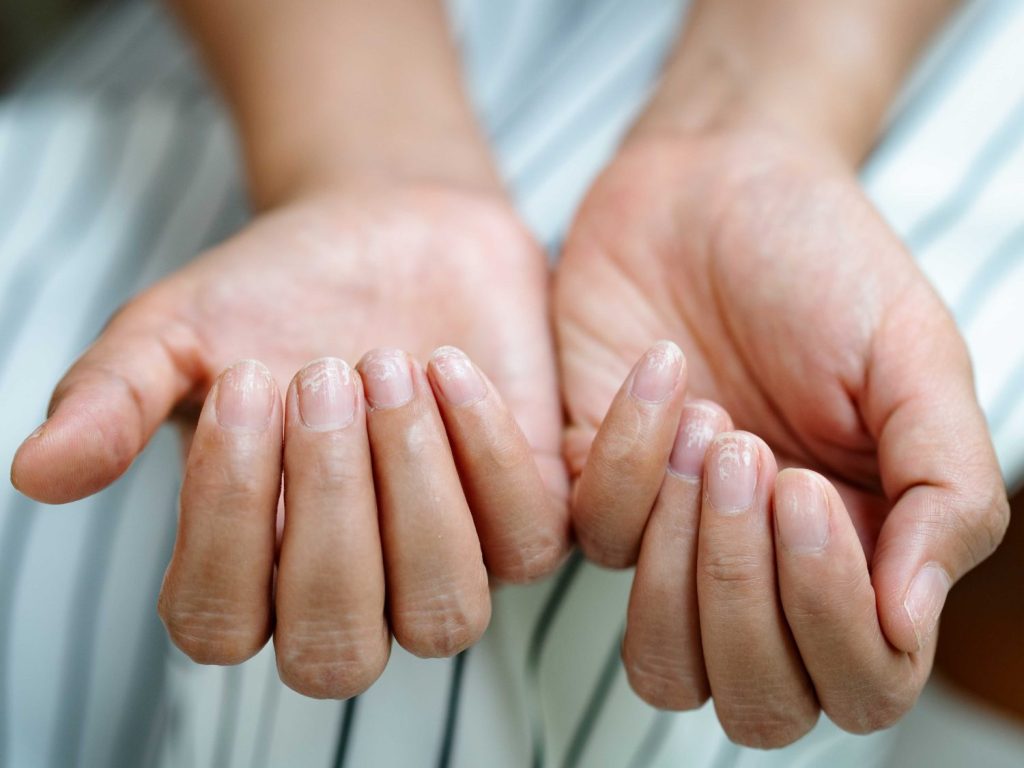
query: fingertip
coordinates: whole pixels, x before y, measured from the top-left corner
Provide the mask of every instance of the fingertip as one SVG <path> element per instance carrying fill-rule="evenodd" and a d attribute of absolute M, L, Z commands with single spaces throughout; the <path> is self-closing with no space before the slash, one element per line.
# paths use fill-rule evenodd
<path fill-rule="evenodd" d="M 362 417 L 363 397 L 360 378 L 347 362 L 338 357 L 321 357 L 306 363 L 293 377 L 285 394 L 285 402 L 289 414 L 287 419 L 289 427 L 298 424 L 308 430 L 323 432 L 343 429 Z"/>
<path fill-rule="evenodd" d="M 805 469 L 787 468 L 779 471 L 775 482 L 773 502 L 776 535 L 783 550 L 794 555 L 818 554 L 824 551 L 828 545 L 831 536 L 830 513 L 830 504 L 824 479 L 816 473 Z"/>
<path fill-rule="evenodd" d="M 756 501 L 770 499 L 777 470 L 777 465 L 772 451 L 762 439 L 750 432 L 736 430 L 717 434 L 711 441 L 706 452 L 704 466 L 704 477 L 705 499 L 712 508 L 720 512 L 732 513 L 750 508 Z"/>
<path fill-rule="evenodd" d="M 18 449 L 12 462 L 10 476 L 13 487 L 33 500 L 49 504 L 64 504 L 84 498 L 105 488 L 119 478 L 131 464 L 136 454 L 134 444 L 121 427 L 105 425 L 100 414 L 90 416 L 85 410 L 74 414 L 59 408 L 52 416 L 25 439 Z"/>
<path fill-rule="evenodd" d="M 356 369 L 360 375 L 367 403 L 372 411 L 393 409 L 406 405 L 414 399 L 417 389 L 416 380 L 423 376 L 421 366 L 405 350 L 389 347 L 379 347 L 369 351 L 356 363 Z"/>
<path fill-rule="evenodd" d="M 648 348 L 632 370 L 629 380 L 629 393 L 637 401 L 654 405 L 664 402 L 684 388 L 686 379 L 686 359 L 680 347 L 670 340 L 660 340 Z"/>
<path fill-rule="evenodd" d="M 920 653 L 935 641 L 941 613 L 952 584 L 952 580 L 943 566 L 936 562 L 927 562 L 917 571 L 903 589 L 883 592 L 881 619 L 883 631 L 891 644 L 905 653 Z"/>
<path fill-rule="evenodd" d="M 441 346 L 433 352 L 427 366 L 427 377 L 435 393 L 441 395 L 438 399 L 441 405 L 447 404 L 456 407 L 460 407 L 472 405 L 484 399 L 488 393 L 488 386 L 482 374 L 465 352 L 453 346 Z"/>

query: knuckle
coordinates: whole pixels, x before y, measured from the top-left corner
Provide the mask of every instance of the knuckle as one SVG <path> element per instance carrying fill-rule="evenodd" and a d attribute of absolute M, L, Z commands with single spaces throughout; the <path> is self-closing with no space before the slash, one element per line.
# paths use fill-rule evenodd
<path fill-rule="evenodd" d="M 875 602 L 871 600 L 855 601 L 850 596 L 871 595 L 870 575 L 865 571 L 859 571 L 848 578 L 839 577 L 827 590 L 821 588 L 820 584 L 806 584 L 802 590 L 783 591 L 783 600 L 788 621 L 795 626 L 813 628 L 855 624 L 858 619 L 869 623 L 876 614 Z"/>
<path fill-rule="evenodd" d="M 682 669 L 678 659 L 668 658 L 662 653 L 652 653 L 649 649 L 634 651 L 628 643 L 623 647 L 623 661 L 628 682 L 633 691 L 650 706 L 663 710 L 682 711 L 695 710 L 704 705 L 711 695 L 706 675 L 693 673 Z"/>
<path fill-rule="evenodd" d="M 363 481 L 364 477 L 362 468 L 347 457 L 343 453 L 331 450 L 313 451 L 312 462 L 312 467 L 306 466 L 303 479 L 312 486 L 311 490 L 321 493 L 328 492 L 349 488 Z M 310 461 L 309 457 L 304 456 L 303 461 Z"/>
<path fill-rule="evenodd" d="M 266 479 L 260 474 L 261 462 L 251 461 L 240 455 L 234 455 L 225 461 L 223 455 L 215 456 L 193 450 L 190 456 L 182 491 L 182 504 L 198 504 L 204 507 L 214 507 L 218 512 L 247 511 L 260 501 L 268 497 Z"/>
<path fill-rule="evenodd" d="M 265 643 L 269 633 L 269 616 L 240 614 L 233 601 L 204 597 L 196 598 L 170 594 L 163 590 L 158 601 L 158 613 L 173 643 L 192 660 L 199 664 L 231 665 L 241 663 L 256 654 Z"/>
<path fill-rule="evenodd" d="M 615 434 L 602 435 L 600 441 L 595 443 L 594 453 L 589 461 L 593 462 L 601 477 L 633 477 L 642 473 L 647 469 L 649 462 L 647 458 L 650 452 L 647 445 L 646 436 L 643 431 L 638 428 L 623 431 Z"/>
<path fill-rule="evenodd" d="M 759 587 L 765 579 L 765 572 L 761 558 L 752 553 L 734 552 L 723 552 L 706 554 L 702 552 L 699 558 L 699 575 L 712 584 L 731 591 Z"/>
<path fill-rule="evenodd" d="M 838 702 L 831 701 L 824 705 L 824 711 L 840 728 L 854 734 L 866 734 L 892 727 L 908 713 L 915 703 L 918 693 L 916 687 L 906 684 L 894 687 L 890 684 L 880 683 L 873 683 L 859 690 L 852 690 L 846 698 Z"/>
<path fill-rule="evenodd" d="M 466 649 L 480 639 L 487 627 L 490 617 L 490 599 L 479 601 L 468 600 L 458 593 L 450 593 L 432 596 L 419 606 L 397 607 L 392 611 L 392 623 L 395 636 L 402 647 L 417 656 L 428 658 L 451 657 Z"/>
<path fill-rule="evenodd" d="M 596 564 L 605 568 L 622 570 L 635 564 L 639 553 L 639 538 L 631 544 L 625 540 L 623 536 L 606 536 L 597 531 L 593 530 L 594 526 L 585 527 L 577 525 L 576 529 L 577 543 L 587 559 Z"/>
<path fill-rule="evenodd" d="M 284 683 L 297 692 L 310 697 L 326 699 L 346 699 L 361 693 L 369 688 L 384 670 L 390 652 L 386 632 L 382 626 L 362 626 L 358 628 L 332 621 L 294 621 L 285 628 L 279 626 L 275 635 L 275 650 L 279 676 Z"/>
<path fill-rule="evenodd" d="M 520 584 L 530 583 L 555 571 L 563 561 L 567 552 L 567 544 L 563 537 L 553 536 L 539 536 L 501 557 L 497 563 L 488 563 L 489 569 L 496 578 L 509 583 Z"/>
<path fill-rule="evenodd" d="M 477 459 L 483 459 L 479 463 L 490 466 L 499 471 L 508 472 L 520 467 L 529 466 L 533 461 L 532 451 L 520 432 L 516 430 L 494 438 L 486 444 L 485 453 Z"/>
<path fill-rule="evenodd" d="M 817 716 L 796 711 L 796 706 L 790 712 L 777 707 L 770 708 L 762 704 L 735 709 L 727 715 L 720 712 L 719 717 L 723 729 L 730 740 L 744 747 L 760 749 L 775 749 L 784 747 L 794 743 L 808 733 L 814 726 L 817 720 Z"/>
<path fill-rule="evenodd" d="M 1009 523 L 1010 509 L 1005 487 L 999 479 L 987 484 L 983 489 L 960 490 L 948 500 L 943 509 L 937 511 L 932 522 L 936 535 L 943 538 L 951 536 L 973 564 L 977 564 L 993 553 L 1002 541 Z"/>
<path fill-rule="evenodd" d="M 982 520 L 983 529 L 985 534 L 987 547 L 990 553 L 996 549 L 1003 540 L 1010 522 L 1010 506 L 1005 487 L 1001 484 L 994 489 L 990 503 L 986 505 Z"/>

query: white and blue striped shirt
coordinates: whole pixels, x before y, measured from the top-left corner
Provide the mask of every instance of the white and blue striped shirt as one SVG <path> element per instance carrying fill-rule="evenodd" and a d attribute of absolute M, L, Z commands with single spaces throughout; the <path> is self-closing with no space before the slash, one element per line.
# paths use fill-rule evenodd
<path fill-rule="evenodd" d="M 771 754 L 740 749 L 727 742 L 710 708 L 683 714 L 656 712 L 631 694 L 617 655 L 631 574 L 605 572 L 574 559 L 552 580 L 496 593 L 492 625 L 481 643 L 453 660 L 419 660 L 397 648 L 384 675 L 366 694 L 344 703 L 300 697 L 278 681 L 271 647 L 237 668 L 198 667 L 170 648 L 153 607 L 173 537 L 179 474 L 175 439 L 162 432 L 130 472 L 108 491 L 60 509 L 39 506 L 7 488 L 0 497 L 0 766 L 525 766 L 787 766 L 884 764 L 887 735 L 851 737 L 824 720 L 800 744 Z M 120 302 L 240 226 L 247 218 L 235 144 L 224 114 L 166 13 L 150 1 L 104 5 L 0 103 L 0 401 L 6 405 L 0 439 L 6 462 L 43 412 L 50 388 Z M 965 8 L 922 64 L 894 111 L 890 128 L 863 171 L 867 191 L 910 246 L 959 321 L 975 361 L 978 388 L 1008 483 L 1024 480 L 1024 66 L 1024 5 L 1014 0 L 978 0 Z M 650 92 L 684 15 L 679 0 L 522 0 L 516 3 L 454 0 L 451 12 L 463 45 L 469 86 L 519 209 L 539 238 L 555 252 L 577 203 Z"/>

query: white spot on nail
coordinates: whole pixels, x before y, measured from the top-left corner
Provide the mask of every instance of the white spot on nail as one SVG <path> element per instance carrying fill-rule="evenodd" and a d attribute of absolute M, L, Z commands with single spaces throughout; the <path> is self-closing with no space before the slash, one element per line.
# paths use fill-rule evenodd
<path fill-rule="evenodd" d="M 689 448 L 702 447 L 707 445 L 714 436 L 715 432 L 712 424 L 708 422 L 696 420 L 687 423 L 684 428 L 684 433 L 686 440 L 686 446 Z"/>
<path fill-rule="evenodd" d="M 311 362 L 303 371 L 298 383 L 304 392 L 315 393 L 328 386 L 335 391 L 351 384 L 351 371 L 348 365 L 332 360 L 325 360 Z"/>
<path fill-rule="evenodd" d="M 718 462 L 717 460 L 719 478 L 723 480 L 729 479 L 735 475 L 741 464 L 745 467 L 750 467 L 753 460 L 753 454 L 751 446 L 746 440 L 731 438 L 722 440 L 718 453 Z"/>
<path fill-rule="evenodd" d="M 667 341 L 662 341 L 651 348 L 647 354 L 646 366 L 651 370 L 664 371 L 674 367 L 678 365 L 681 358 L 681 352 L 678 347 L 674 343 Z"/>

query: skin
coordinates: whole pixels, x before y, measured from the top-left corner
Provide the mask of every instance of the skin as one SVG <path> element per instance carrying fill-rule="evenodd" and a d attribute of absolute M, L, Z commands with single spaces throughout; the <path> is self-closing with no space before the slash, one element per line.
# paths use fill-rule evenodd
<path fill-rule="evenodd" d="M 15 457 L 11 480 L 27 495 L 56 504 L 97 492 L 121 475 L 168 416 L 181 426 L 188 455 L 177 540 L 158 606 L 173 642 L 199 663 L 234 664 L 254 655 L 273 634 L 281 679 L 307 696 L 346 698 L 368 688 L 386 665 L 392 633 L 407 650 L 423 656 L 453 656 L 480 638 L 490 618 L 489 581 L 531 581 L 558 567 L 570 544 L 554 352 L 549 327 L 549 280 L 545 256 L 513 214 L 462 91 L 457 60 L 440 4 L 395 0 L 379 3 L 312 3 L 308 9 L 249 3 L 180 3 L 178 8 L 203 50 L 241 126 L 251 197 L 262 212 L 244 230 L 129 302 L 57 386 L 46 423 Z M 372 360 L 399 355 L 414 397 L 386 406 Z M 349 386 L 326 401 L 349 404 L 350 416 L 302 419 L 302 395 L 344 382 Z M 461 376 L 463 389 L 477 381 L 485 396 L 466 401 L 445 397 L 444 382 Z M 377 66 L 380 87 L 368 90 L 360 73 Z M 330 79 L 304 76 L 316 69 L 336 73 Z M 279 119 L 301 111 L 305 120 Z M 333 358 L 326 376 L 322 356 Z"/>
<path fill-rule="evenodd" d="M 348 697 L 370 686 L 386 664 L 392 634 L 414 654 L 451 656 L 481 637 L 489 616 L 488 578 L 523 582 L 550 572 L 568 551 L 571 522 L 583 552 L 603 566 L 637 565 L 623 651 L 628 678 L 639 695 L 658 707 L 692 709 L 711 697 L 728 736 L 753 747 L 782 746 L 805 734 L 823 710 L 845 729 L 861 733 L 891 724 L 909 708 L 930 671 L 938 614 L 949 584 L 993 550 L 1006 525 L 1005 496 L 972 386 L 966 351 L 946 310 L 858 188 L 854 171 L 904 70 L 947 4 L 931 0 L 821 3 L 804 0 L 759 4 L 700 1 L 651 104 L 581 207 L 556 276 L 553 313 L 562 391 L 559 400 L 546 264 L 506 202 L 461 88 L 440 4 L 395 0 L 290 6 L 182 1 L 178 5 L 224 89 L 241 128 L 253 200 L 265 210 L 246 230 L 129 303 L 57 387 L 49 420 L 16 456 L 11 478 L 27 495 L 57 503 L 94 493 L 120 475 L 172 409 L 191 436 L 178 538 L 159 604 L 172 639 L 198 662 L 237 664 L 274 636 L 281 679 L 308 696 Z M 914 577 L 924 573 L 927 600 L 907 602 Z M 373 65 L 380 78 L 370 90 L 361 74 Z M 249 35 L 229 35 L 242 19 Z"/>
<path fill-rule="evenodd" d="M 854 168 L 867 150 L 897 74 L 921 40 L 921 19 L 942 17 L 940 4 L 916 3 L 916 17 L 872 3 L 759 3 L 763 24 L 743 23 L 742 3 L 697 3 L 691 25 L 653 100 L 617 156 L 594 185 L 576 217 L 557 275 L 555 313 L 567 413 L 566 457 L 575 480 L 572 514 L 580 544 L 591 559 L 616 568 L 638 561 L 622 655 L 634 690 L 654 706 L 689 710 L 712 697 L 726 734 L 743 745 L 778 748 L 808 732 L 822 711 L 842 727 L 859 734 L 891 725 L 912 706 L 931 669 L 939 614 L 949 586 L 993 551 L 1009 520 L 1005 492 L 974 390 L 967 352 L 950 316 L 909 255 L 859 189 Z M 683 480 L 670 467 L 657 494 L 652 472 L 640 489 L 630 465 L 604 462 L 609 446 L 655 444 L 662 467 L 671 457 L 659 428 L 633 420 L 617 387 L 654 338 L 674 339 L 686 355 L 686 397 L 711 400 L 723 410 L 693 432 L 683 419 L 675 449 L 697 451 Z M 836 58 L 817 52 L 828 79 L 805 63 L 815 47 L 853 29 L 869 40 L 899 43 L 883 57 L 869 47 Z M 751 444 L 738 455 L 757 457 L 755 494 L 742 508 L 721 515 L 717 501 L 735 496 L 735 446 L 738 440 Z M 652 508 L 651 516 L 617 512 L 630 505 Z M 614 488 L 629 488 L 630 501 L 612 498 Z M 794 23 L 772 26 L 776 12 Z M 812 531 L 828 532 L 811 546 Z M 729 432 L 732 424 L 756 434 Z"/>

